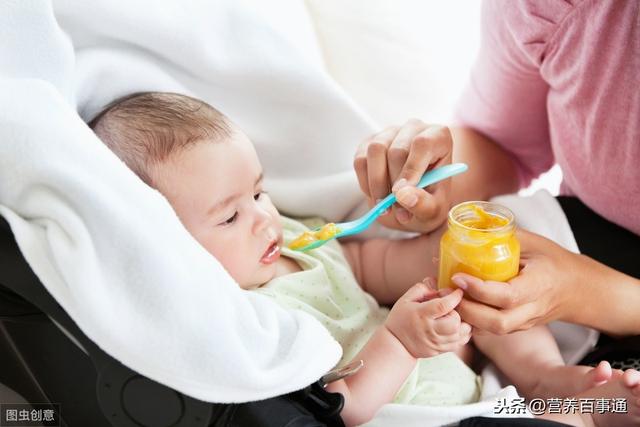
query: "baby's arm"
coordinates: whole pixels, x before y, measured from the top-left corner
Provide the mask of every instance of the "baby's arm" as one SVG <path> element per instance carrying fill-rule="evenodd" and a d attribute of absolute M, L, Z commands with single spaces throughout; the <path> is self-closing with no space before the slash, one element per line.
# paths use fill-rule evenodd
<path fill-rule="evenodd" d="M 355 375 L 327 384 L 327 390 L 340 393 L 345 397 L 345 405 L 340 415 L 347 426 L 360 425 L 371 419 L 383 404 L 391 402 L 393 398 L 415 366 L 417 360 L 390 331 L 387 327 L 381 325 L 354 360 L 364 360 L 364 366 Z"/>
<path fill-rule="evenodd" d="M 349 242 L 343 245 L 343 250 L 360 286 L 382 304 L 392 304 L 407 290 L 410 285 L 419 281 L 426 277 L 437 277 L 437 264 L 433 260 L 439 256 L 439 244 L 441 236 L 446 229 L 446 223 L 439 228 L 430 234 L 423 234 L 413 238 L 393 240 L 380 238 Z"/>
<path fill-rule="evenodd" d="M 398 300 L 392 309 L 384 325 L 379 328 L 355 358 L 364 360 L 364 366 L 353 376 L 330 383 L 327 387 L 328 391 L 341 393 L 345 398 L 345 405 L 341 415 L 346 425 L 359 425 L 372 418 L 382 405 L 391 401 L 415 366 L 417 358 L 433 356 L 448 351 L 453 351 L 470 341 L 471 326 L 462 322 L 455 309 L 462 298 L 462 291 L 457 290 L 439 298 L 438 293 L 423 283 L 417 283 Z"/>

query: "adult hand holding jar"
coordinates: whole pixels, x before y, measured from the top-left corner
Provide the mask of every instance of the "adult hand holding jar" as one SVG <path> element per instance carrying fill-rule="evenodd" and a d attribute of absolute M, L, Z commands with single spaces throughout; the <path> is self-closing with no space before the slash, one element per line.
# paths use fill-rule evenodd
<path fill-rule="evenodd" d="M 360 145 L 354 164 L 360 185 L 372 203 L 393 188 L 399 204 L 392 213 L 378 219 L 382 224 L 391 228 L 426 233 L 433 231 L 444 224 L 451 206 L 467 200 L 487 200 L 496 195 L 516 192 L 520 185 L 517 160 L 498 144 L 472 128 L 450 128 L 428 125 L 413 118 L 402 126 L 390 127 L 368 139 Z M 455 274 L 453 283 L 465 291 L 465 297 L 458 309 L 463 319 L 477 329 L 499 334 L 504 334 L 559 320 L 582 324 L 613 335 L 632 335 L 640 333 L 640 320 L 633 308 L 640 305 L 640 281 L 584 255 L 575 254 L 542 237 L 519 229 L 516 235 L 521 245 L 520 273 L 508 282 L 484 281 L 468 274 Z M 441 166 L 453 161 L 466 163 L 470 166 L 467 172 L 423 190 L 412 186 L 427 169 Z"/>

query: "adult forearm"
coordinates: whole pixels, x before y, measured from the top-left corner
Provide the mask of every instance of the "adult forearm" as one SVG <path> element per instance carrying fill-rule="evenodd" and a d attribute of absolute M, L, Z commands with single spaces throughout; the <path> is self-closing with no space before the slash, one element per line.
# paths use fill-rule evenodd
<path fill-rule="evenodd" d="M 478 132 L 469 128 L 451 128 L 453 139 L 453 162 L 465 162 L 470 166 L 468 171 L 453 178 L 451 192 L 453 205 L 468 200 L 486 200 L 495 195 L 510 193 L 517 191 L 519 186 L 516 165 L 512 157 L 496 143 Z"/>
<path fill-rule="evenodd" d="M 588 326 L 611 335 L 619 336 L 636 335 L 640 334 L 640 280 L 631 277 L 606 266 L 588 257 L 580 255 L 580 267 L 574 271 L 580 279 L 573 287 L 575 293 L 574 297 L 568 296 L 568 308 L 563 316 L 563 320 Z"/>

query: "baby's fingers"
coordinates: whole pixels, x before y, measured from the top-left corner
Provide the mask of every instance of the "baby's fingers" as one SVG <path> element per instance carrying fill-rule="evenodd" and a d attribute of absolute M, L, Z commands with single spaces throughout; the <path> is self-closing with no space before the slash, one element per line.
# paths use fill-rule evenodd
<path fill-rule="evenodd" d="M 430 299 L 435 297 L 439 293 L 433 289 L 433 285 L 432 282 L 424 282 L 419 282 L 407 290 L 401 299 L 408 301 L 415 302 L 422 302 Z"/>
<path fill-rule="evenodd" d="M 434 345 L 433 350 L 438 354 L 449 352 L 455 352 L 461 348 L 465 344 L 458 339 L 453 339 L 446 342 L 439 342 L 438 344 Z"/>
<path fill-rule="evenodd" d="M 429 301 L 423 302 L 422 309 L 424 314 L 432 318 L 439 318 L 453 311 L 463 298 L 463 292 L 459 289 L 457 289 L 447 295 L 442 297 L 430 299 Z"/>
<path fill-rule="evenodd" d="M 472 335 L 472 326 L 465 322 L 462 322 L 459 329 L 459 343 L 463 345 L 468 343 L 471 339 Z"/>
<path fill-rule="evenodd" d="M 455 311 L 452 311 L 447 314 L 439 318 L 434 321 L 434 330 L 438 335 L 445 336 L 451 335 L 452 336 L 459 337 L 460 333 L 461 321 L 459 314 Z"/>

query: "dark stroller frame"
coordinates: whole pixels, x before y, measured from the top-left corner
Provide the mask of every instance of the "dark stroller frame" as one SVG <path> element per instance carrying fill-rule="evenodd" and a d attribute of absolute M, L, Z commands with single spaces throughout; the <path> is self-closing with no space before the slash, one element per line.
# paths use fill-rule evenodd
<path fill-rule="evenodd" d="M 2 360 L 5 367 L 13 365 L 0 380 L 21 394 L 30 402 L 44 402 L 61 403 L 61 414 L 64 425 L 67 413 L 84 425 L 107 426 L 114 424 L 125 426 L 158 425 L 158 420 L 174 420 L 164 425 L 205 426 L 212 414 L 212 405 L 188 397 L 139 375 L 112 358 L 85 336 L 71 319 L 43 287 L 33 273 L 19 251 L 6 221 L 2 220 L 0 224 L 0 269 L 5 275 L 0 281 L 0 314 L 2 321 L 2 345 L 13 348 L 15 353 L 13 360 Z M 76 385 L 79 380 L 87 388 L 80 396 L 69 396 L 78 392 Z M 63 374 L 64 369 L 76 373 L 73 379 Z M 38 349 L 32 348 L 33 340 L 42 342 Z M 55 363 L 63 363 L 66 369 L 56 368 Z M 146 408 L 153 399 L 152 412 Z M 95 414 L 103 414 L 103 420 L 96 419 Z M 8 348 L 1 352 L 9 359 Z M 64 336 L 65 332 L 76 344 Z M 81 357 L 84 352 L 89 358 Z M 88 393 L 93 388 L 96 393 Z"/>

